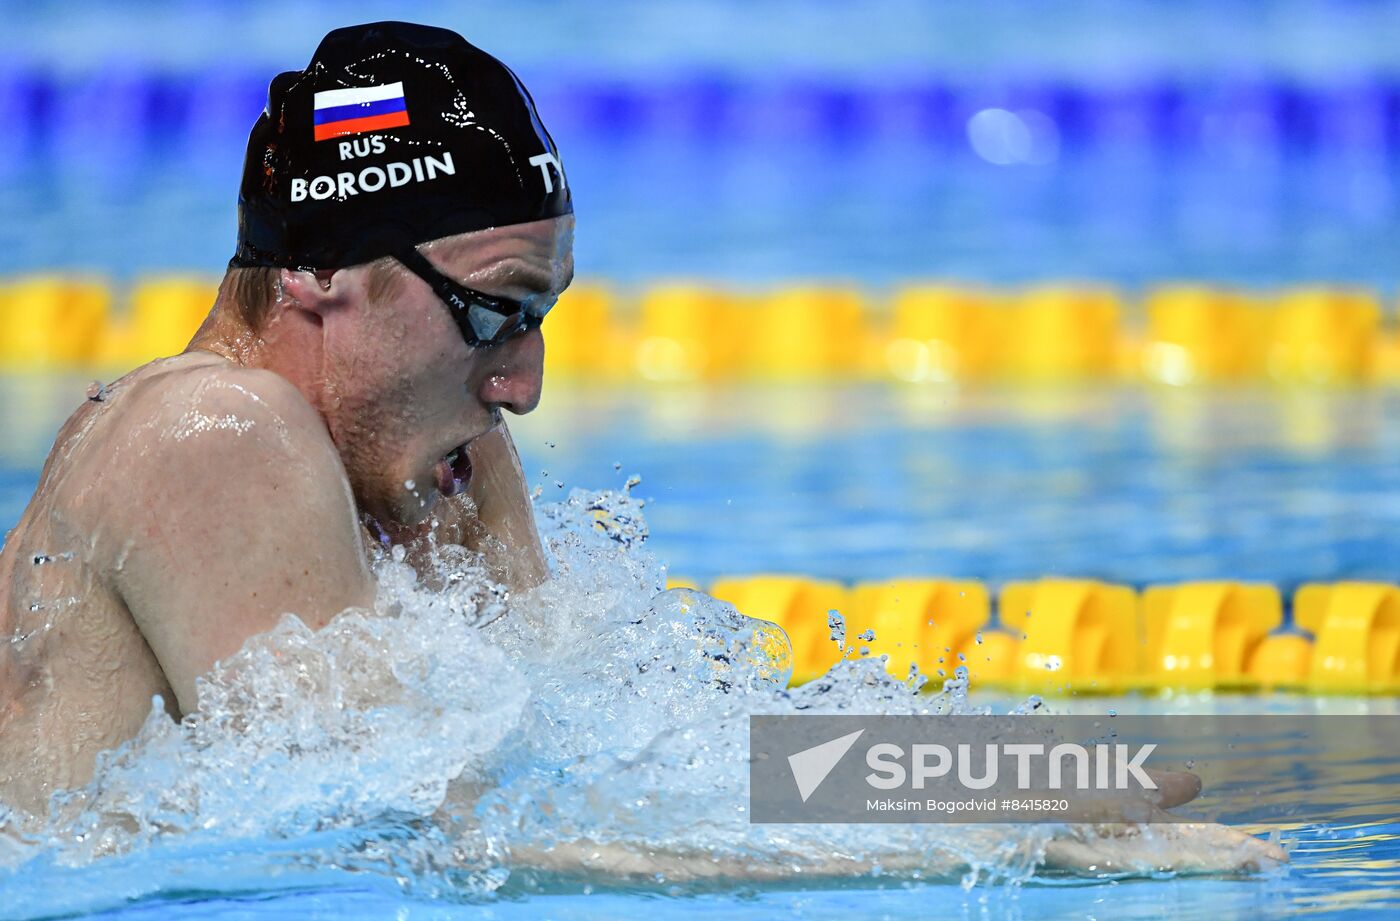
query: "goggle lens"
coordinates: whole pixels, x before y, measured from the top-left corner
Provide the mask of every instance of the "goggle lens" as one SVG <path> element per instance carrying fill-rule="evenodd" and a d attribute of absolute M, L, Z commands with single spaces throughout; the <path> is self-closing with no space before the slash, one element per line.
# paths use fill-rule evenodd
<path fill-rule="evenodd" d="M 555 297 L 532 298 L 524 302 L 486 294 L 464 286 L 440 272 L 415 248 L 409 248 L 395 257 L 404 267 L 427 283 L 452 314 L 467 345 L 474 348 L 495 345 L 521 333 L 538 327 L 557 301 Z"/>

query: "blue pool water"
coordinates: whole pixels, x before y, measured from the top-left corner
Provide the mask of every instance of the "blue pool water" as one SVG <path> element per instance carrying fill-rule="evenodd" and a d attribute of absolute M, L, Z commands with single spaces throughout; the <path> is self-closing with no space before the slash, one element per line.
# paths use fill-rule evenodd
<path fill-rule="evenodd" d="M 1299 281 L 1357 282 L 1396 289 L 1393 254 L 1400 245 L 1396 57 L 1384 36 L 1400 8 L 1394 3 L 1279 2 L 1265 15 L 1242 3 L 1008 3 L 974 15 L 958 2 L 766 3 L 762 16 L 738 0 L 681 0 L 660 13 L 648 3 L 531 1 L 476 8 L 438 1 L 414 7 L 423 20 L 457 29 L 518 69 L 560 147 L 576 200 L 580 273 L 622 280 L 688 275 L 748 282 L 807 275 L 879 282 L 933 275 L 1002 282 L 1083 277 L 1137 286 L 1180 277 L 1268 285 Z M 123 280 L 154 270 L 218 272 L 232 253 L 236 190 L 248 127 L 261 109 L 270 74 L 304 62 L 328 26 L 404 15 L 401 5 L 373 0 L 334 4 L 186 4 L 139 0 L 116 11 L 97 3 L 18 2 L 0 46 L 0 215 L 0 273 L 60 268 L 91 270 Z M 1005 133 L 1031 137 L 1023 159 Z"/>
<path fill-rule="evenodd" d="M 1400 559 L 1400 507 L 1393 463 L 1398 402 L 1382 391 L 1287 394 L 1275 391 L 1045 393 L 816 386 L 796 389 L 635 390 L 556 387 L 537 412 L 514 425 L 530 478 L 557 500 L 575 485 L 614 484 L 639 473 L 653 535 L 649 544 L 675 571 L 698 577 L 776 569 L 849 579 L 941 573 L 992 580 L 1051 573 L 1098 576 L 1132 582 L 1223 576 L 1269 579 L 1288 585 L 1303 579 L 1393 578 Z M 120 917 L 329 917 L 564 918 L 649 916 L 662 918 L 889 917 L 933 910 L 971 918 L 1385 916 L 1400 907 L 1400 826 L 1378 814 L 1339 827 L 1303 826 L 1283 830 L 1295 861 L 1284 876 L 1259 879 L 1187 879 L 1080 884 L 1035 882 L 994 888 L 859 880 L 829 886 L 641 889 L 545 880 L 542 886 L 509 879 L 498 891 L 425 883 L 409 853 L 395 864 L 358 863 L 326 845 L 325 833 L 249 833 L 161 842 L 72 870 L 39 858 L 0 884 L 24 917 L 93 910 Z M 16 400 L 31 408 L 24 436 L 7 441 L 0 485 L 0 523 L 13 522 L 30 490 L 49 437 L 85 382 L 50 377 L 3 380 L 5 420 L 16 418 Z M 1186 695 L 1162 700 L 1089 698 L 1052 705 L 1084 712 L 1400 712 L 1396 699 L 1239 698 Z M 364 818 L 334 834 L 376 835 L 374 822 Z M 974 697 L 1004 712 L 1012 699 Z M 677 799 L 681 836 L 687 821 Z"/>
<path fill-rule="evenodd" d="M 558 486 L 618 482 L 613 461 L 642 476 L 656 550 L 678 573 L 704 579 L 728 572 L 792 571 L 851 581 L 935 573 L 1001 582 L 1046 574 L 1089 576 L 1131 583 L 1211 578 L 1261 579 L 1289 587 L 1308 580 L 1352 578 L 1394 579 L 1400 562 L 1400 395 L 1384 390 L 1286 392 L 1274 390 L 1188 391 L 1141 388 L 1045 391 L 820 386 L 624 392 L 548 387 L 541 409 L 515 425 L 531 478 L 550 493 Z"/>

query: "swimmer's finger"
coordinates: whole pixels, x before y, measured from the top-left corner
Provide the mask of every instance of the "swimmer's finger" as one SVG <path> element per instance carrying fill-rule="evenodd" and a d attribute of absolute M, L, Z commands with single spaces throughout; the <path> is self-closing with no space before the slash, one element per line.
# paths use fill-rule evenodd
<path fill-rule="evenodd" d="M 1201 793 L 1201 781 L 1199 776 L 1188 772 L 1166 771 L 1156 771 L 1149 769 L 1145 771 L 1159 789 L 1151 792 L 1149 800 L 1162 809 L 1168 809 L 1188 802 L 1196 798 Z"/>
<path fill-rule="evenodd" d="M 1148 769 L 1147 773 L 1155 785 L 1156 789 L 1105 792 L 1079 803 L 1079 818 L 1084 821 L 1099 822 L 1145 822 L 1152 820 L 1152 814 L 1186 803 L 1196 798 L 1201 793 L 1201 782 L 1198 776 L 1189 772 L 1159 771 Z"/>

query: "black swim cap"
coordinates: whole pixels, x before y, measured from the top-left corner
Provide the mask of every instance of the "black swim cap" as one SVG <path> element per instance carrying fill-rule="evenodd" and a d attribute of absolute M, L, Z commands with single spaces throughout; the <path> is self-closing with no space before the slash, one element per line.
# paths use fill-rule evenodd
<path fill-rule="evenodd" d="M 267 107 L 252 128 L 240 190 L 238 246 L 230 267 L 255 266 L 333 269 L 366 262 L 442 236 L 572 214 L 572 202 L 556 147 L 541 122 L 528 91 L 505 65 L 449 30 L 401 22 L 381 22 L 338 29 L 325 36 L 305 71 L 281 73 L 270 83 Z"/>

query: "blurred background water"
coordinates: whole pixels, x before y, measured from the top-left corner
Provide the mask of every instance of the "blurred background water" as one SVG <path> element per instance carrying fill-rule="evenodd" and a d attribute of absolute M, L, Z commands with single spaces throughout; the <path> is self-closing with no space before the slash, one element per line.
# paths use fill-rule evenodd
<path fill-rule="evenodd" d="M 746 281 L 813 275 L 881 283 L 925 274 L 1001 281 L 1087 277 L 1133 285 L 1175 277 L 1265 284 L 1300 280 L 1353 281 L 1394 288 L 1390 256 L 1400 238 L 1393 165 L 1400 146 L 1400 73 L 1390 36 L 1400 11 L 1394 2 L 1008 2 L 1002 3 L 677 0 L 665 4 L 522 1 L 513 3 L 415 3 L 412 16 L 456 29 L 519 71 L 561 147 L 579 207 L 578 257 L 585 272 L 625 280 L 680 274 Z M 410 14 L 390 3 L 75 3 L 5 2 L 0 53 L 0 272 L 60 267 L 95 270 L 120 278 L 155 269 L 219 270 L 231 252 L 236 185 L 247 132 L 274 72 L 302 67 L 328 26 Z"/>

